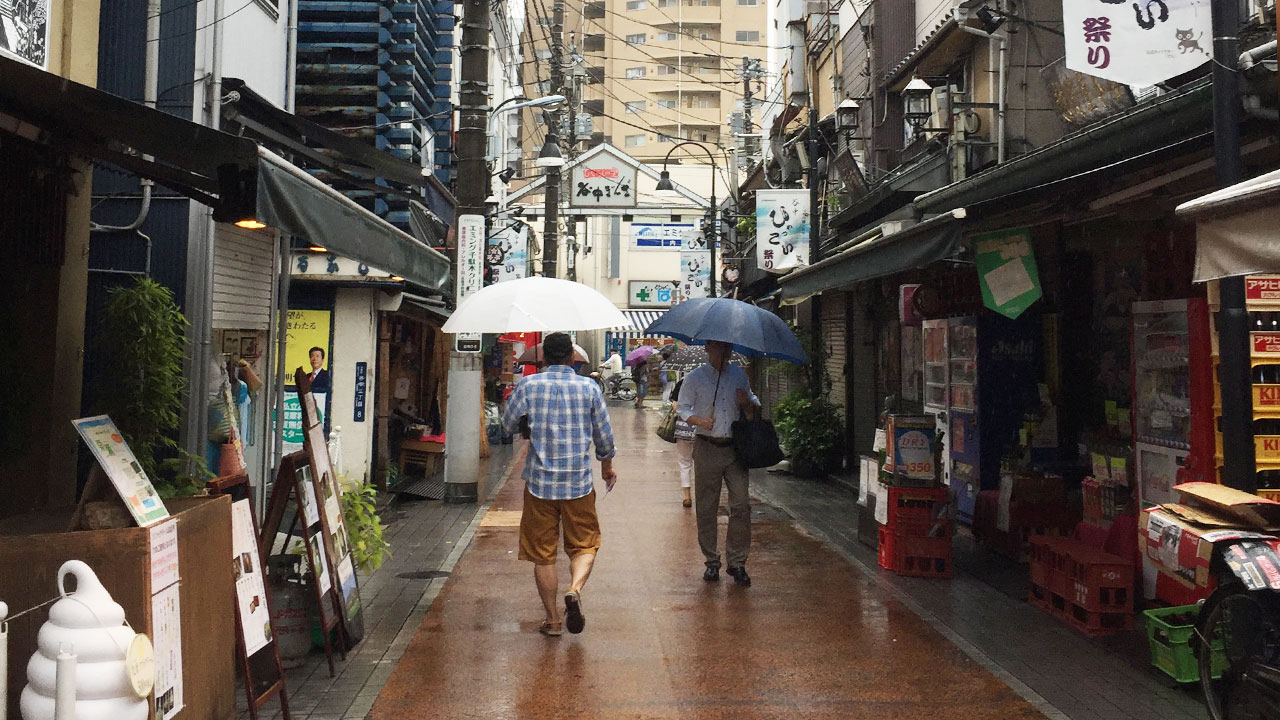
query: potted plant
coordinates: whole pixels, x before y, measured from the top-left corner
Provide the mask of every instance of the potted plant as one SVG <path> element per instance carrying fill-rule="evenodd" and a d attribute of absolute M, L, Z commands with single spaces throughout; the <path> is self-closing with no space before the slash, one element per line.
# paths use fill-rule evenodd
<path fill-rule="evenodd" d="M 837 407 L 823 397 L 813 397 L 804 391 L 790 393 L 773 407 L 775 429 L 778 433 L 780 443 L 789 454 L 792 473 L 802 477 L 820 477 L 839 468 L 840 458 L 839 448 L 843 433 L 843 420 Z"/>
<path fill-rule="evenodd" d="M 198 494 L 211 476 L 203 459 L 185 452 L 173 438 L 183 414 L 185 335 L 188 323 L 174 301 L 171 290 L 143 276 L 133 284 L 112 288 L 109 292 L 99 341 L 104 358 L 101 366 L 110 370 L 94 379 L 97 412 L 110 416 L 128 442 L 138 461 L 163 498 L 182 497 Z"/>

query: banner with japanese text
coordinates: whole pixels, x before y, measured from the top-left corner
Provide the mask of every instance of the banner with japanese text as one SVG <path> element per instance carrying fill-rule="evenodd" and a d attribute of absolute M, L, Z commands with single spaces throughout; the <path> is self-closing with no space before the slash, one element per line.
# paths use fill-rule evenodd
<path fill-rule="evenodd" d="M 757 266 L 771 273 L 785 273 L 799 267 L 807 266 L 809 258 L 810 215 L 809 189 L 772 190 L 760 189 L 756 195 L 757 241 Z"/>
<path fill-rule="evenodd" d="M 711 277 L 711 252 L 707 250 L 681 250 L 681 262 L 680 293 L 681 300 L 696 298 L 708 297 Z"/>
<path fill-rule="evenodd" d="M 1133 86 L 1150 86 L 1194 69 L 1211 60 L 1212 46 L 1210 0 L 1151 0 L 1130 3 L 1123 0 L 1063 0 L 1063 15 L 1067 67 L 1079 72 Z"/>
<path fill-rule="evenodd" d="M 516 228 L 506 228 L 495 233 L 489 240 L 486 252 L 486 262 L 490 269 L 493 283 L 523 278 L 528 275 L 528 226 L 522 223 Z"/>

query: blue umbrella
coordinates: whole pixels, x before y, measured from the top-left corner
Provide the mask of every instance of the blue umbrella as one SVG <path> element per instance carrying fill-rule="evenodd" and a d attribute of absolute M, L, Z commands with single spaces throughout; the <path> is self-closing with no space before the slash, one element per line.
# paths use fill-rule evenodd
<path fill-rule="evenodd" d="M 732 343 L 735 350 L 747 356 L 776 358 L 799 364 L 807 364 L 807 357 L 800 343 L 786 323 L 774 314 L 744 302 L 728 298 L 697 298 L 681 302 L 666 312 L 645 330 L 645 335 L 667 335 L 695 345 L 702 345 L 711 340 Z"/>

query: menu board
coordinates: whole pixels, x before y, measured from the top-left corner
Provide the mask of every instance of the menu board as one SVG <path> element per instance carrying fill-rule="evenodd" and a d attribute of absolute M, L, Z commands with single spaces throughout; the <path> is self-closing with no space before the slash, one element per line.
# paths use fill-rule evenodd
<path fill-rule="evenodd" d="M 271 642 L 272 632 L 256 532 L 249 499 L 232 503 L 232 524 L 233 572 L 240 628 L 246 656 L 251 656 Z"/>
<path fill-rule="evenodd" d="M 169 517 L 169 513 L 148 477 L 114 423 L 109 416 L 102 415 L 74 420 L 74 425 L 140 527 L 146 527 Z"/>

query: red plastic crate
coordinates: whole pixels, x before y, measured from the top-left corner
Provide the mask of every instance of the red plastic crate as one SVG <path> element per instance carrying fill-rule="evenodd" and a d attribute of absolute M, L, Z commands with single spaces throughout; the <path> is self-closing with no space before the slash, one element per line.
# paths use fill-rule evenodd
<path fill-rule="evenodd" d="M 883 567 L 905 576 L 948 578 L 952 576 L 952 539 L 949 532 L 940 537 L 927 537 L 897 534 L 885 526 L 879 526 L 879 564 Z"/>
<path fill-rule="evenodd" d="M 1119 557 L 1098 551 L 1075 548 L 1070 556 L 1071 599 L 1073 603 L 1091 612 L 1120 612 L 1132 614 L 1133 608 L 1134 567 Z"/>
<path fill-rule="evenodd" d="M 1108 635 L 1132 628 L 1133 624 L 1133 612 L 1107 612 L 1091 611 L 1077 604 L 1070 603 L 1065 617 L 1067 622 L 1082 633 L 1091 636 L 1101 636 Z"/>
<path fill-rule="evenodd" d="M 885 526 L 897 532 L 903 524 L 931 520 L 935 517 L 938 506 L 946 503 L 948 499 L 946 488 L 922 488 L 889 486 L 886 502 L 888 503 L 887 514 L 888 521 Z M 882 499 L 877 498 L 877 503 Z"/>

